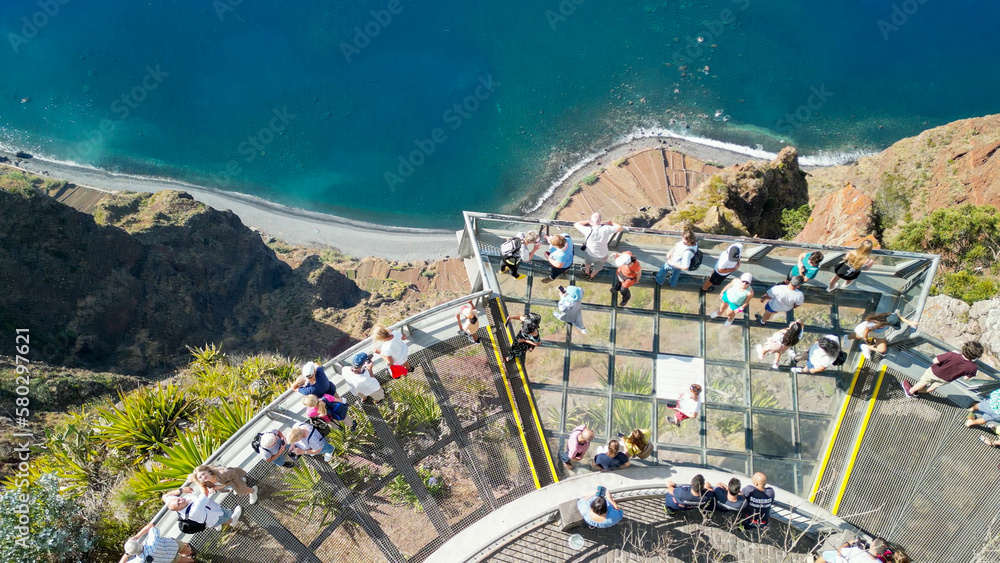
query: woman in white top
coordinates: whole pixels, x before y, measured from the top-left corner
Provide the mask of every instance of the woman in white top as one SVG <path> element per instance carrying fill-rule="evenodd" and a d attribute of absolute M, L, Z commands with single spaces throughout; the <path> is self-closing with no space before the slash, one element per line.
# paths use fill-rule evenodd
<path fill-rule="evenodd" d="M 668 422 L 672 423 L 679 427 L 682 420 L 697 418 L 700 410 L 701 402 L 700 394 L 703 388 L 698 384 L 692 384 L 687 392 L 683 393 L 678 399 L 677 404 L 673 409 L 675 412 L 675 416 L 668 417 Z"/>
<path fill-rule="evenodd" d="M 372 375 L 372 355 L 360 351 L 352 358 L 352 365 L 343 367 L 342 374 L 351 392 L 362 401 L 370 397 L 375 402 L 379 402 L 384 399 L 385 394 L 378 381 Z"/>
<path fill-rule="evenodd" d="M 389 366 L 400 365 L 406 368 L 407 372 L 411 371 L 412 369 L 408 361 L 408 349 L 405 335 L 399 330 L 390 331 L 384 325 L 378 324 L 372 328 L 372 338 L 374 342 L 373 352 L 382 357 Z"/>
<path fill-rule="evenodd" d="M 323 454 L 325 462 L 330 463 L 335 449 L 333 445 L 327 442 L 326 438 L 315 428 L 311 424 L 303 422 L 299 422 L 290 430 L 288 440 L 292 443 L 291 452 L 297 455 L 316 455 Z"/>
<path fill-rule="evenodd" d="M 767 356 L 771 354 L 775 354 L 775 359 L 771 369 L 778 369 L 781 355 L 796 345 L 799 341 L 803 332 L 803 325 L 802 321 L 796 320 L 789 324 L 787 328 L 775 332 L 763 345 L 759 344 L 755 347 L 759 360 L 764 361 Z M 794 352 L 790 353 L 794 359 Z"/>

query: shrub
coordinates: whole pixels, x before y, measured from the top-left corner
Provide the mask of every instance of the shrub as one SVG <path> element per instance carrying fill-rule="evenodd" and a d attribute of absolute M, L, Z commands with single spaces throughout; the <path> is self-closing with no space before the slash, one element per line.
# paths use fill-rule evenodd
<path fill-rule="evenodd" d="M 783 209 L 781 213 L 781 222 L 784 233 L 782 238 L 785 240 L 791 240 L 801 232 L 807 224 L 812 212 L 813 207 L 807 204 L 794 209 Z"/>
<path fill-rule="evenodd" d="M 592 173 L 582 178 L 583 183 L 589 186 L 594 184 L 598 181 L 598 177 L 596 174 Z"/>
<path fill-rule="evenodd" d="M 893 249 L 941 254 L 941 265 L 951 271 L 989 269 L 1000 259 L 1000 211 L 991 206 L 966 205 L 956 208 L 944 208 L 936 210 L 921 221 L 905 225 L 891 245 Z"/>
<path fill-rule="evenodd" d="M 1000 291 L 1000 286 L 996 279 L 966 271 L 961 271 L 952 273 L 942 273 L 932 288 L 932 294 L 944 294 L 966 302 L 970 305 L 977 301 L 985 300 L 995 297 Z"/>
<path fill-rule="evenodd" d="M 202 464 L 221 445 L 222 440 L 200 425 L 198 428 L 181 433 L 173 444 L 165 448 L 163 456 L 154 456 L 154 469 L 139 468 L 131 480 L 133 490 L 140 495 L 154 498 L 169 490 L 176 489 L 182 485 L 195 467 Z"/>
<path fill-rule="evenodd" d="M 399 475 L 387 484 L 385 488 L 389 499 L 396 504 L 406 505 L 421 513 L 423 509 L 417 496 L 405 479 L 403 475 Z M 417 472 L 430 495 L 435 498 L 442 496 L 446 490 L 443 478 L 429 468 L 419 468 Z"/>
<path fill-rule="evenodd" d="M 96 427 L 100 436 L 110 448 L 129 452 L 134 456 L 136 465 L 154 453 L 161 451 L 176 433 L 178 422 L 194 415 L 196 409 L 193 403 L 187 399 L 182 391 L 176 385 L 169 385 L 165 387 L 153 386 L 141 388 L 127 394 L 119 394 L 121 406 L 98 409 L 98 415 L 106 421 L 105 425 Z"/>
<path fill-rule="evenodd" d="M 35 563 L 41 561 L 78 561 L 93 548 L 95 541 L 94 533 L 86 526 L 82 516 L 82 507 L 71 497 L 60 492 L 58 479 L 53 473 L 41 476 L 32 486 L 20 489 L 7 489 L 0 493 L 0 560 L 12 563 Z M 23 534 L 16 528 L 21 525 L 20 513 L 27 509 L 27 534 Z"/>

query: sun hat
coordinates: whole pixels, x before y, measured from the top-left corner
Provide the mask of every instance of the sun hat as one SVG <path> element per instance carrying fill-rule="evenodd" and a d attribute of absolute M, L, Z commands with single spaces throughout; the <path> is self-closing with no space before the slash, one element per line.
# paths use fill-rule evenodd
<path fill-rule="evenodd" d="M 633 256 L 630 252 L 625 252 L 618 255 L 618 256 L 615 260 L 615 266 L 620 267 L 631 263 Z"/>
<path fill-rule="evenodd" d="M 358 352 L 352 359 L 352 366 L 355 368 L 359 368 L 366 364 L 373 356 L 364 352 Z"/>
<path fill-rule="evenodd" d="M 124 550 L 126 554 L 131 555 L 138 555 L 143 552 L 143 548 L 141 543 L 134 539 L 130 539 L 125 542 Z"/>
<path fill-rule="evenodd" d="M 269 432 L 264 434 L 261 438 L 260 442 L 260 446 L 267 448 L 271 448 L 276 444 L 277 440 L 277 435 L 271 432 Z"/>
<path fill-rule="evenodd" d="M 748 273 L 744 273 L 741 277 L 741 281 L 747 282 L 749 283 L 753 281 L 753 279 L 752 274 Z"/>
<path fill-rule="evenodd" d="M 464 305 L 461 309 L 460 311 L 462 316 L 468 317 L 472 313 L 472 309 L 473 308 L 468 305 Z"/>
<path fill-rule="evenodd" d="M 897 314 L 893 313 L 888 315 L 886 319 L 886 323 L 890 326 L 897 329 L 901 327 L 901 319 Z"/>
<path fill-rule="evenodd" d="M 306 377 L 310 377 L 314 375 L 318 367 L 316 363 L 310 361 L 303 365 L 302 370 L 302 376 Z"/>

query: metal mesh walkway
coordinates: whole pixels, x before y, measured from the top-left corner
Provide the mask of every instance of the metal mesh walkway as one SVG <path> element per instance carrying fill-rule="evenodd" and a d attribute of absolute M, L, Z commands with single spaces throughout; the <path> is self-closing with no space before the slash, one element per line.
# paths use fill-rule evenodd
<path fill-rule="evenodd" d="M 345 395 L 358 426 L 354 432 L 332 431 L 329 438 L 339 452 L 329 465 L 317 457 L 302 457 L 292 469 L 259 461 L 250 472 L 248 480 L 259 485 L 259 501 L 253 506 L 231 495 L 222 502 L 227 508 L 243 505 L 245 525 L 220 533 L 210 529 L 191 538 L 193 546 L 212 561 L 326 562 L 331 561 L 420 561 L 463 528 L 504 504 L 536 488 L 488 332 L 492 327 L 480 328 L 480 344 L 473 344 L 463 337 L 454 337 L 410 354 L 413 373 L 394 381 L 385 369 L 376 374 L 387 394 L 382 404 L 359 403 L 353 395 Z M 289 426 L 299 420 L 277 411 L 271 415 Z"/>

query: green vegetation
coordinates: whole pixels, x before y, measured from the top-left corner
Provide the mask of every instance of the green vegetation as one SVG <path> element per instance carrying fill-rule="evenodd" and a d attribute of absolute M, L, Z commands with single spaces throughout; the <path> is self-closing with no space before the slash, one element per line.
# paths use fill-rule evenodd
<path fill-rule="evenodd" d="M 116 405 L 98 410 L 98 416 L 107 421 L 104 425 L 96 427 L 107 446 L 114 449 L 127 451 L 137 464 L 144 462 L 151 455 L 160 451 L 175 436 L 179 421 L 189 419 L 194 413 L 194 406 L 175 385 L 164 387 L 153 386 L 138 389 L 128 394 L 119 393 L 121 407 Z"/>
<path fill-rule="evenodd" d="M 898 174 L 886 172 L 876 193 L 873 202 L 873 211 L 876 229 L 876 235 L 879 239 L 883 238 L 885 232 L 894 228 L 900 220 L 910 221 L 910 201 L 912 197 L 912 189 L 904 178 Z"/>
<path fill-rule="evenodd" d="M 1000 270 L 995 266 L 1000 257 L 1000 211 L 991 206 L 964 205 L 958 208 L 948 208 L 938 209 L 920 221 L 905 225 L 889 247 L 894 249 L 935 253 L 941 255 L 942 270 L 939 274 L 934 291 L 939 294 L 949 295 L 970 303 L 996 296 L 1000 290 Z"/>
<path fill-rule="evenodd" d="M 584 177 L 581 181 L 585 184 L 589 186 L 594 184 L 598 181 L 598 177 L 596 173 L 591 173 Z"/>
<path fill-rule="evenodd" d="M 22 563 L 76 561 L 82 560 L 82 556 L 92 551 L 95 543 L 95 535 L 82 516 L 82 508 L 76 497 L 59 491 L 59 480 L 54 474 L 46 474 L 37 479 L 31 486 L 21 489 L 8 489 L 0 493 L 0 560 L 11 563 Z M 16 528 L 21 525 L 19 517 L 26 506 L 29 515 L 27 533 L 22 533 Z"/>
<path fill-rule="evenodd" d="M 612 163 L 616 167 L 622 167 L 628 165 L 629 162 L 627 156 L 626 158 L 622 158 L 617 160 Z"/>
<path fill-rule="evenodd" d="M 419 512 L 423 512 L 423 508 L 417 496 L 405 479 L 403 475 L 399 475 L 386 485 L 387 497 L 394 503 L 408 506 Z M 435 498 L 441 497 L 445 491 L 445 484 L 441 475 L 428 468 L 419 468 L 417 472 L 430 495 Z"/>
<path fill-rule="evenodd" d="M 782 238 L 785 240 L 791 240 L 803 230 L 808 222 L 812 212 L 813 207 L 807 204 L 794 209 L 783 209 L 781 213 L 781 222 L 784 232 Z"/>
<path fill-rule="evenodd" d="M 21 172 L 0 172 L 0 189 L 26 197 L 31 197 L 39 194 L 32 178 Z"/>

